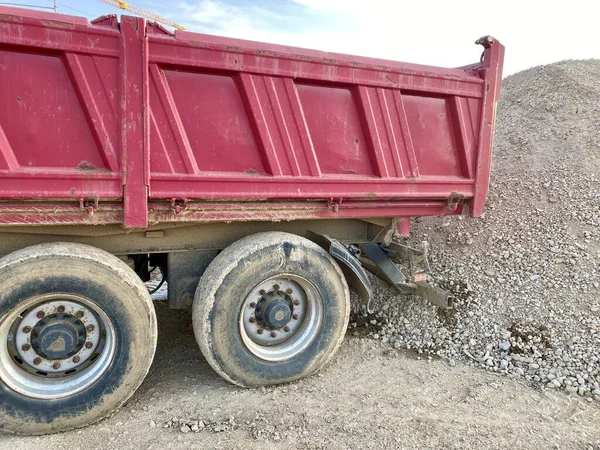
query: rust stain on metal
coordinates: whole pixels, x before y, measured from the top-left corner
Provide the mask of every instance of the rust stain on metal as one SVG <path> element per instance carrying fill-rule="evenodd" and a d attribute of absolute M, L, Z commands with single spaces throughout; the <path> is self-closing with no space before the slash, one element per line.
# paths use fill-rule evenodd
<path fill-rule="evenodd" d="M 274 58 L 279 56 L 279 53 L 274 51 L 261 49 L 256 49 L 254 52 L 255 55 L 258 56 L 274 57 Z"/>
<path fill-rule="evenodd" d="M 80 162 L 76 167 L 77 170 L 96 170 L 96 167 L 91 163 L 85 160 L 84 160 Z"/>
<path fill-rule="evenodd" d="M 243 53 L 244 51 L 244 49 L 242 47 L 229 45 L 222 45 L 221 48 L 224 51 L 228 52 L 232 52 Z"/>
<path fill-rule="evenodd" d="M 51 20 L 43 19 L 39 21 L 41 22 L 41 23 L 50 27 L 66 29 L 72 30 L 75 29 L 75 25 L 71 23 L 54 20 Z"/>
<path fill-rule="evenodd" d="M 23 21 L 22 17 L 18 16 L 11 15 L 5 14 L 0 14 L 0 21 L 22 23 Z"/>
<path fill-rule="evenodd" d="M 350 61 L 349 64 L 350 67 L 359 68 L 363 68 L 367 66 L 362 62 L 356 61 L 355 61 Z"/>

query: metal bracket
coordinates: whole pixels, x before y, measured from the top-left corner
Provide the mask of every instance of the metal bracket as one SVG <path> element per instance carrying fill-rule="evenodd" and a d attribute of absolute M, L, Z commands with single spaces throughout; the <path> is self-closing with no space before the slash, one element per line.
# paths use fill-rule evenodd
<path fill-rule="evenodd" d="M 452 308 L 453 300 L 450 293 L 432 285 L 427 282 L 429 267 L 427 260 L 428 244 L 424 244 L 422 249 L 414 249 L 410 247 L 394 243 L 386 249 L 374 243 L 358 244 L 362 254 L 361 262 L 367 270 L 390 284 L 403 293 L 415 294 L 427 300 L 436 306 L 446 309 Z M 406 276 L 390 257 L 389 253 L 399 257 L 409 264 L 410 276 Z"/>
<path fill-rule="evenodd" d="M 447 197 L 446 202 L 446 209 L 453 211 L 455 211 L 459 205 L 460 201 L 464 200 L 464 195 L 456 193 L 457 192 L 453 192 Z"/>
<path fill-rule="evenodd" d="M 171 198 L 171 208 L 177 215 L 187 208 L 188 203 L 188 199 L 187 198 L 179 199 L 175 198 Z"/>
<path fill-rule="evenodd" d="M 91 217 L 94 213 L 94 211 L 98 209 L 99 199 L 98 197 L 95 198 L 91 200 L 90 199 L 86 200 L 83 197 L 79 198 L 79 205 L 81 210 L 87 210 L 88 213 Z"/>
<path fill-rule="evenodd" d="M 332 210 L 334 212 L 338 212 L 340 206 L 341 206 L 343 199 L 341 198 L 330 198 L 327 203 L 328 209 Z"/>

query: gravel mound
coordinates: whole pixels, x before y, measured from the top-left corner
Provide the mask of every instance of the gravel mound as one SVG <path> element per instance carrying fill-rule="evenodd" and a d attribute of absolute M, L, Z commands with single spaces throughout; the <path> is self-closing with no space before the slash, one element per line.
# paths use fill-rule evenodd
<path fill-rule="evenodd" d="M 492 371 L 520 377 L 537 386 L 561 389 L 600 400 L 600 139 L 600 60 L 562 62 L 530 69 L 505 78 L 498 112 L 491 185 L 488 203 L 483 218 L 455 217 L 414 219 L 412 242 L 427 240 L 431 246 L 431 266 L 438 283 L 454 292 L 457 300 L 456 309 L 446 314 L 418 299 L 401 296 L 384 283 L 375 281 L 378 312 L 372 317 L 359 310 L 351 322 L 351 327 L 366 327 L 370 335 L 397 348 L 413 349 L 429 357 L 437 356 L 449 359 L 451 364 L 460 359 Z"/>

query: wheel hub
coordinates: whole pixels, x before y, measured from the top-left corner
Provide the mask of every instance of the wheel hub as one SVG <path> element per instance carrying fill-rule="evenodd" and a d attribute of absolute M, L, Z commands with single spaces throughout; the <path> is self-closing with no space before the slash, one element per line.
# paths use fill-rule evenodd
<path fill-rule="evenodd" d="M 107 369 L 112 360 L 115 349 L 115 332 L 110 320 L 98 306 L 86 298 L 69 294 L 44 294 L 23 302 L 20 308 L 14 310 L 0 321 L 0 360 L 9 362 L 0 366 L 0 377 L 12 390 L 33 398 L 60 398 L 81 390 L 94 383 Z"/>
<path fill-rule="evenodd" d="M 322 303 L 318 292 L 310 282 L 304 278 L 293 274 L 281 274 L 276 276 L 266 279 L 255 286 L 247 296 L 243 303 L 240 314 L 240 326 L 241 338 L 248 350 L 260 359 L 271 361 L 281 361 L 291 358 L 305 350 L 317 335 L 322 319 Z"/>
<path fill-rule="evenodd" d="M 282 328 L 291 320 L 293 311 L 293 305 L 292 298 L 284 292 L 279 290 L 274 290 L 263 295 L 256 306 L 255 313 L 256 320 L 261 327 L 270 330 L 274 330 Z"/>
<path fill-rule="evenodd" d="M 86 333 L 85 326 L 80 320 L 73 316 L 62 314 L 55 314 L 45 317 L 36 324 L 31 333 L 31 345 L 34 351 L 43 358 L 54 360 L 60 360 L 68 358 L 76 354 L 85 345 Z"/>

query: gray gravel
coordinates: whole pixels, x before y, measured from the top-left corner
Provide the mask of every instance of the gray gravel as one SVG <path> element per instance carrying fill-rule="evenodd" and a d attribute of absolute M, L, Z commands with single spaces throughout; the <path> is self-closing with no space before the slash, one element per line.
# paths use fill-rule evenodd
<path fill-rule="evenodd" d="M 454 311 L 445 314 L 417 299 L 401 296 L 384 283 L 375 281 L 378 310 L 373 318 L 358 311 L 350 327 L 366 328 L 371 336 L 397 348 L 415 349 L 422 357 L 444 357 L 453 365 L 458 359 L 487 370 L 521 378 L 538 387 L 556 389 L 600 400 L 600 190 L 600 60 L 562 62 L 526 70 L 505 79 L 498 114 L 491 189 L 484 217 L 425 218 L 414 220 L 412 241 L 427 240 L 431 245 L 431 264 L 436 280 L 456 294 L 457 305 Z"/>

